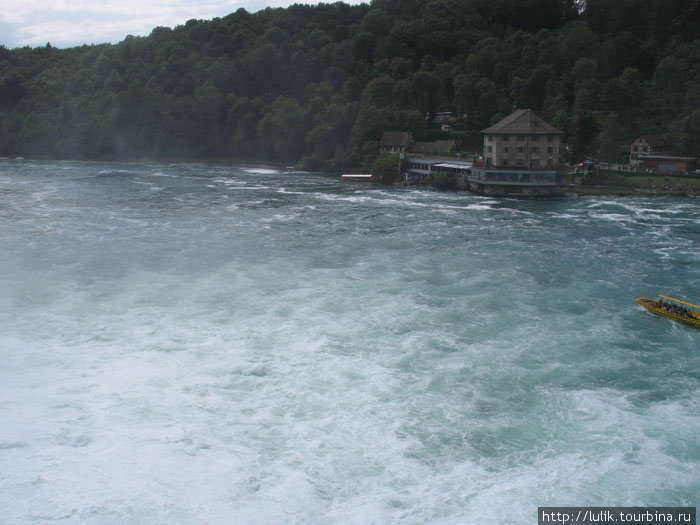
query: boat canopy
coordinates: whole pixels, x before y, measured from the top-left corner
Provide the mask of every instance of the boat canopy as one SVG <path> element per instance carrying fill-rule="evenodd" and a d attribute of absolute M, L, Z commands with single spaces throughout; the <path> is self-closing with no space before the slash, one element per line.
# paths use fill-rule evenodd
<path fill-rule="evenodd" d="M 679 303 L 695 308 L 700 309 L 700 306 L 696 305 L 680 300 L 676 299 L 663 295 L 659 294 L 659 298 L 660 297 Z"/>

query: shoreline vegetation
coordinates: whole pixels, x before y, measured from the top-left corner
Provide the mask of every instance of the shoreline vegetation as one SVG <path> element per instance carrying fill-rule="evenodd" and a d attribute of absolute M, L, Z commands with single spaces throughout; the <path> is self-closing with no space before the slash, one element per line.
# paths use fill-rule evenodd
<path fill-rule="evenodd" d="M 580 196 L 610 195 L 621 196 L 661 196 L 694 197 L 700 195 L 700 176 L 687 176 L 667 174 L 623 172 L 612 170 L 602 170 L 598 173 L 588 175 L 584 177 L 582 184 L 571 185 L 568 189 Z"/>
<path fill-rule="evenodd" d="M 213 20 L 190 20 L 174 28 L 157 27 L 146 37 L 126 36 L 123 42 L 61 49 L 50 45 L 9 49 L 0 44 L 0 156 L 96 160 L 155 159 L 166 162 L 200 158 L 217 162 L 230 158 L 251 157 L 311 171 L 342 172 L 369 169 L 379 155 L 378 143 L 384 131 L 409 131 L 417 142 L 454 140 L 458 151 L 474 151 L 480 147 L 481 132 L 518 108 L 530 108 L 562 132 L 567 154 L 560 161 L 571 165 L 592 157 L 612 164 L 620 161 L 620 147 L 644 133 L 663 134 L 673 140 L 678 154 L 700 157 L 700 4 L 695 0 L 502 0 L 375 0 L 357 5 L 337 3 L 270 8 L 251 13 L 242 9 Z"/>

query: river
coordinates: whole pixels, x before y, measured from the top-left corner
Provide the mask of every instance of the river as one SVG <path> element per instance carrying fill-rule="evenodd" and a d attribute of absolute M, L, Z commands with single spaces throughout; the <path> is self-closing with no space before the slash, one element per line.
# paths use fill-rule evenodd
<path fill-rule="evenodd" d="M 572 197 L 543 201 L 492 199 L 470 194 L 338 182 L 334 176 L 251 165 L 2 161 L 0 167 L 0 505 L 6 523 L 485 524 L 537 523 L 537 506 L 592 505 L 697 506 L 700 480 L 700 331 L 648 313 L 635 303 L 635 297 L 660 294 L 700 303 L 700 200 L 657 197 Z"/>

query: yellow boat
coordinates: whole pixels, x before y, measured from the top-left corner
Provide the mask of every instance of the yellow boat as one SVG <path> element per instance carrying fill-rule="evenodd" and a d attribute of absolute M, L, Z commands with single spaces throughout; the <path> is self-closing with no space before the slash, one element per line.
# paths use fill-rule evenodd
<path fill-rule="evenodd" d="M 654 314 L 666 317 L 695 327 L 700 329 L 700 306 L 689 303 L 662 295 L 659 295 L 663 300 L 655 300 L 648 297 L 637 298 L 636 301 L 642 306 Z M 665 299 L 672 302 L 663 301 Z"/>

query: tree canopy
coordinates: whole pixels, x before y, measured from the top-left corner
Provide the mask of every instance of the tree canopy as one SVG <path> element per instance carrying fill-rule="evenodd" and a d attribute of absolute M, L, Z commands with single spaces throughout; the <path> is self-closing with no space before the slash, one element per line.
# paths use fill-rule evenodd
<path fill-rule="evenodd" d="M 463 148 L 475 147 L 477 132 L 518 108 L 532 108 L 564 132 L 574 160 L 587 155 L 615 157 L 621 145 L 645 133 L 670 134 L 685 154 L 700 155 L 700 38 L 700 4 L 693 0 L 414 0 L 376 0 L 354 7 L 341 3 L 270 8 L 251 14 L 242 9 L 222 18 L 189 21 L 175 28 L 155 27 L 148 37 L 126 37 L 121 43 L 60 49 L 51 46 L 10 49 L 0 46 L 0 155 L 14 155 L 96 159 L 193 159 L 241 158 L 303 163 L 315 169 L 369 168 L 378 155 L 377 143 L 383 131 L 410 130 L 418 141 L 439 138 L 426 122 L 425 114 L 448 110 L 464 115 L 455 138 Z"/>

